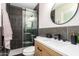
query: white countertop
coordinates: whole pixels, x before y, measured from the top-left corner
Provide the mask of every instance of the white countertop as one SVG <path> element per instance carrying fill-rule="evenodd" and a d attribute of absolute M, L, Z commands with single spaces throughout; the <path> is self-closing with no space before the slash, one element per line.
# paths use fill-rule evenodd
<path fill-rule="evenodd" d="M 64 43 L 61 39 L 61 41 L 53 39 L 55 38 L 50 38 L 42 37 L 39 36 L 35 38 L 35 40 L 41 43 L 49 48 L 54 50 L 63 55 L 68 56 L 79 56 L 79 44 L 75 45 L 74 45 L 67 41 L 65 42 Z"/>

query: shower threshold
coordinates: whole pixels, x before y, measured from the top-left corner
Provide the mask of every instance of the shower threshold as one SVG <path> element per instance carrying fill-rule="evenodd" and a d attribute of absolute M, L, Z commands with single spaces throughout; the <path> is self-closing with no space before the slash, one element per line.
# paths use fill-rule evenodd
<path fill-rule="evenodd" d="M 26 41 L 28 42 L 23 42 L 23 44 L 32 44 L 34 42 Z"/>

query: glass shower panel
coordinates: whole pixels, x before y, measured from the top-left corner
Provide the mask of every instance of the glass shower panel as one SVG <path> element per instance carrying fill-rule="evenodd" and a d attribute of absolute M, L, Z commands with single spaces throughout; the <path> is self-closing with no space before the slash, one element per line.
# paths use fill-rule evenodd
<path fill-rule="evenodd" d="M 26 9 L 24 16 L 24 36 L 23 45 L 24 47 L 33 45 L 34 43 L 34 39 L 37 35 L 37 12 L 34 10 Z"/>

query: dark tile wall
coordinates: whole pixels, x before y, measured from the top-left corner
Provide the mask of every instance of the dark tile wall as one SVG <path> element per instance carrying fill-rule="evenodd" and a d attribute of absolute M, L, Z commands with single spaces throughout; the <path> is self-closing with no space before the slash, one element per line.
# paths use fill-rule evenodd
<path fill-rule="evenodd" d="M 1 26 L 0 28 L 0 47 L 2 42 L 1 35 Z"/>
<path fill-rule="evenodd" d="M 53 34 L 51 35 L 54 36 L 54 34 L 61 34 L 63 39 L 65 39 L 69 41 L 72 39 L 70 39 L 72 32 L 75 32 L 76 34 L 79 33 L 79 26 L 73 26 L 71 27 L 63 27 L 51 28 L 45 28 L 39 29 L 39 36 L 46 36 L 47 33 Z"/>
<path fill-rule="evenodd" d="M 0 57 L 2 54 L 2 41 L 1 36 L 2 38 L 1 33 L 1 26 L 0 28 Z"/>
<path fill-rule="evenodd" d="M 7 4 L 7 11 L 9 16 L 12 29 L 13 33 L 13 40 L 12 38 L 10 45 L 12 50 L 13 49 L 22 48 L 22 8 L 10 5 L 11 4 Z"/>
<path fill-rule="evenodd" d="M 68 36 L 67 34 L 69 41 L 70 39 L 70 37 L 73 32 L 77 35 L 79 32 L 79 26 L 75 26 L 73 27 L 68 27 Z"/>

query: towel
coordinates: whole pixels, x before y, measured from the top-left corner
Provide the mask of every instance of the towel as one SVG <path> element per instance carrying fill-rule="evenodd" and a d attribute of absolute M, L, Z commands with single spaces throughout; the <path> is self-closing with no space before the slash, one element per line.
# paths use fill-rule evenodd
<path fill-rule="evenodd" d="M 1 2 L 0 4 L 0 28 L 1 26 Z"/>
<path fill-rule="evenodd" d="M 8 14 L 6 10 L 6 4 L 4 3 L 2 4 L 2 8 L 3 20 L 3 34 L 4 38 L 5 48 L 10 49 L 10 44 L 10 40 L 12 40 L 12 30 L 9 18 Z M 8 46 L 9 48 L 7 48 Z"/>
<path fill-rule="evenodd" d="M 11 49 L 10 46 L 10 41 L 12 40 L 4 40 L 4 44 L 6 45 L 4 45 L 6 49 Z"/>

